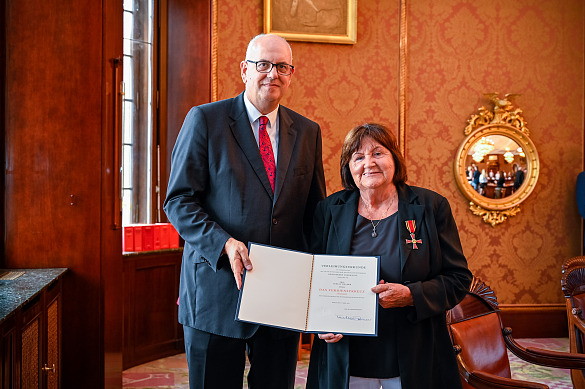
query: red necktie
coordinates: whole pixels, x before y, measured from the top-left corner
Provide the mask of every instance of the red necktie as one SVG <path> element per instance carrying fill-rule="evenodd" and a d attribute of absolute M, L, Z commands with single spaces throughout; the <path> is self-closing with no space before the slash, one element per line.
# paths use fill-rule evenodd
<path fill-rule="evenodd" d="M 259 119 L 259 148 L 262 158 L 273 192 L 274 192 L 275 182 L 275 162 L 274 155 L 270 138 L 267 132 L 266 126 L 268 122 L 268 118 L 265 116 L 261 116 Z"/>

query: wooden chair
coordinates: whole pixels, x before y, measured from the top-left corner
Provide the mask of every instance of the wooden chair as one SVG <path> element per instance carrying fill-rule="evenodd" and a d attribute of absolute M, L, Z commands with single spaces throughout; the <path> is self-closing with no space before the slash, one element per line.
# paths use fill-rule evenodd
<path fill-rule="evenodd" d="M 469 292 L 462 302 L 447 312 L 447 324 L 456 353 L 461 378 L 464 388 L 490 389 L 523 388 L 546 389 L 547 385 L 533 382 L 511 379 L 511 372 L 507 349 L 523 360 L 539 365 L 567 369 L 580 369 L 585 368 L 585 355 L 552 351 L 534 348 L 526 348 L 517 343 L 512 336 L 512 329 L 502 326 L 497 299 L 494 292 L 478 278 L 474 278 Z"/>
<path fill-rule="evenodd" d="M 582 354 L 585 354 L 585 273 L 585 256 L 581 256 L 567 259 L 562 266 L 562 270 L 561 287 L 565 297 L 568 322 L 570 348 L 570 352 Z M 574 388 L 581 389 L 585 389 L 585 378 L 583 370 L 572 369 L 571 372 L 571 377 Z"/>

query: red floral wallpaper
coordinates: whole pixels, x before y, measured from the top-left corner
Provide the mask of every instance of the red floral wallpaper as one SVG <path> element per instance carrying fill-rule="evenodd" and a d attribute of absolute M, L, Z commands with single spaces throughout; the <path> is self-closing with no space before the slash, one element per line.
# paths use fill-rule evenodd
<path fill-rule="evenodd" d="M 575 177 L 583 169 L 584 117 L 584 0 L 555 1 L 523 0 L 496 2 L 485 0 L 407 0 L 407 51 L 405 151 L 409 170 L 409 183 L 438 191 L 449 199 L 459 228 L 463 246 L 472 270 L 496 291 L 500 303 L 537 304 L 561 303 L 560 268 L 564 259 L 580 254 L 581 224 L 575 200 Z M 344 136 L 353 125 L 367 121 L 382 122 L 397 132 L 399 119 L 399 98 L 400 0 L 358 0 L 357 45 L 291 42 L 296 70 L 289 93 L 282 103 L 321 124 L 323 132 L 323 154 L 328 193 L 340 190 L 339 155 Z M 540 158 L 541 170 L 536 189 L 521 206 L 521 213 L 493 228 L 469 212 L 467 201 L 458 190 L 453 175 L 453 164 L 467 120 L 481 105 L 492 106 L 482 95 L 487 92 L 520 93 L 515 102 L 522 109 Z M 218 0 L 217 41 L 217 89 L 219 99 L 235 96 L 244 89 L 238 70 L 248 41 L 262 31 L 263 1 Z"/>
<path fill-rule="evenodd" d="M 555 2 L 528 0 L 505 2 L 448 0 L 417 0 L 408 2 L 408 51 L 407 136 L 406 149 L 412 182 L 441 192 L 450 200 L 459 228 L 464 250 L 472 270 L 495 290 L 501 303 L 557 303 L 563 301 L 560 286 L 560 268 L 564 259 L 580 254 L 581 229 L 575 198 L 576 175 L 583 169 L 584 37 L 584 1 Z M 514 101 L 523 111 L 532 139 L 538 150 L 541 168 L 537 186 L 529 198 L 522 204 L 520 213 L 494 228 L 484 223 L 468 210 L 467 201 L 460 193 L 453 179 L 453 161 L 458 147 L 464 138 L 463 131 L 468 117 L 482 105 L 491 106 L 482 96 L 486 92 L 521 93 Z"/>
<path fill-rule="evenodd" d="M 321 124 L 323 134 L 323 156 L 329 194 L 342 188 L 339 172 L 339 159 L 343 140 L 348 131 L 357 124 L 367 121 L 378 121 L 398 130 L 398 94 L 399 2 L 375 1 L 364 1 L 358 4 L 358 43 L 354 45 L 291 42 L 295 72 L 288 94 L 281 103 Z M 262 32 L 263 2 L 238 2 L 230 0 L 219 0 L 218 39 L 218 98 L 225 98 L 238 94 L 244 89 L 239 73 L 239 62 L 244 58 L 246 45 L 252 37 Z"/>

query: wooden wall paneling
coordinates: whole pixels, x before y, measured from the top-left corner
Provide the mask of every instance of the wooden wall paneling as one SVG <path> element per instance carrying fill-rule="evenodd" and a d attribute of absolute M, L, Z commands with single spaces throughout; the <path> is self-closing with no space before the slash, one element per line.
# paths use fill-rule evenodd
<path fill-rule="evenodd" d="M 167 154 L 161 159 L 161 197 L 164 201 L 169 176 L 171 152 L 184 119 L 187 113 L 192 106 L 203 104 L 211 101 L 211 0 L 167 0 L 167 27 L 166 46 L 166 89 L 163 89 L 166 100 L 165 111 L 166 117 L 161 116 L 161 120 L 164 130 L 161 137 L 161 150 L 166 150 Z"/>
<path fill-rule="evenodd" d="M 514 338 L 533 338 L 548 337 L 553 338 L 568 337 L 568 325 L 565 305 L 559 304 L 500 304 L 502 322 L 504 326 L 512 328 Z"/>
<path fill-rule="evenodd" d="M 116 259 L 121 263 L 121 232 L 111 230 L 111 213 L 105 209 L 114 203 L 108 200 L 108 183 L 111 176 L 111 166 L 103 165 L 108 149 L 114 144 L 108 134 L 103 134 L 106 100 L 99 91 L 108 90 L 106 56 L 112 52 L 106 42 L 116 38 L 109 34 L 102 34 L 111 15 L 121 14 L 121 3 L 113 1 L 100 2 L 64 0 L 30 1 L 7 0 L 5 13 L 6 49 L 5 122 L 5 204 L 5 266 L 14 268 L 41 267 L 65 267 L 71 269 L 63 279 L 63 330 L 69 340 L 63 344 L 62 363 L 63 387 L 77 387 L 81 381 L 85 388 L 104 388 L 104 360 L 108 361 L 110 348 L 119 350 L 112 356 L 119 359 L 115 387 L 121 386 L 120 330 L 114 327 L 122 325 L 120 303 L 116 307 L 117 287 L 121 288 L 120 275 L 116 275 Z"/>
<path fill-rule="evenodd" d="M 179 353 L 184 351 L 182 340 L 182 329 L 177 320 L 178 314 L 177 301 L 182 252 L 177 251 L 163 253 L 158 252 L 128 255 L 124 259 L 124 300 L 125 308 L 124 369 L 132 367 L 152 360 Z"/>
<path fill-rule="evenodd" d="M 38 267 L 65 267 L 73 270 L 64 277 L 63 330 L 70 339 L 63 347 L 63 387 L 75 387 L 82 379 L 87 388 L 103 387 L 103 355 L 100 310 L 100 251 L 101 105 L 101 67 L 101 2 L 55 1 L 28 1 L 8 0 L 5 18 L 7 35 L 6 95 L 11 97 L 6 101 L 6 200 L 6 266 L 15 268 Z"/>
<path fill-rule="evenodd" d="M 157 157 L 159 186 L 157 207 L 159 208 L 156 222 L 168 222 L 168 219 L 162 207 L 166 196 L 166 191 L 170 169 L 170 156 L 174 142 L 169 145 L 168 132 L 168 95 L 168 30 L 169 26 L 168 9 L 168 0 L 160 0 L 158 4 L 159 25 L 158 28 L 158 68 L 157 87 L 159 99 L 157 105 L 158 109 L 157 124 L 158 131 L 157 135 L 158 147 L 158 153 Z"/>
<path fill-rule="evenodd" d="M 121 179 L 120 174 L 121 146 L 121 83 L 123 71 L 122 63 L 123 51 L 123 4 L 118 0 L 105 0 L 103 9 L 102 29 L 103 33 L 102 80 L 102 128 L 101 149 L 103 165 L 101 172 L 101 279 L 100 314 L 103 325 L 103 360 L 104 388 L 120 388 L 122 383 L 123 355 L 123 302 L 120 298 L 123 292 L 123 278 L 121 208 Z"/>
<path fill-rule="evenodd" d="M 123 311 L 124 315 L 124 323 L 123 328 L 124 334 L 131 334 L 131 330 L 134 325 L 134 317 L 132 304 L 135 297 L 130 291 L 135 290 L 134 281 L 134 275 L 135 261 L 124 256 L 123 263 L 123 303 L 124 307 Z M 124 336 L 123 341 L 123 370 L 127 369 L 135 365 L 133 362 L 135 360 L 133 343 L 131 336 Z"/>
<path fill-rule="evenodd" d="M 6 39 L 5 6 L 5 0 L 0 0 L 0 21 L 2 21 L 0 28 L 0 113 L 0 161 L 5 162 L 5 107 L 6 95 L 5 91 L 6 71 Z M 2 169 L 2 173 L 0 175 L 0 222 L 0 237 L 4 237 L 5 211 L 4 193 L 5 189 L 4 169 Z M 0 239 L 0 268 L 4 268 L 5 246 L 4 239 Z"/>

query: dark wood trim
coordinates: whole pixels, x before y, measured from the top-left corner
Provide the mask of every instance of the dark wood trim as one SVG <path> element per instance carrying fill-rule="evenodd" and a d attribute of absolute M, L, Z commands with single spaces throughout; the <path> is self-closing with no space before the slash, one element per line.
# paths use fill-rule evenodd
<path fill-rule="evenodd" d="M 565 304 L 500 304 L 502 322 L 503 326 L 512 328 L 514 338 L 550 338 L 568 337 L 568 324 Z"/>
<path fill-rule="evenodd" d="M 159 100 L 158 105 L 157 132 L 158 150 L 157 162 L 159 186 L 157 207 L 158 211 L 156 222 L 169 222 L 163 210 L 163 205 L 166 194 L 166 190 L 168 183 L 168 173 L 170 169 L 167 166 L 167 161 L 170 161 L 170 155 L 172 151 L 172 144 L 169 148 L 167 135 L 168 131 L 168 107 L 167 103 L 168 99 L 168 68 L 167 64 L 168 52 L 168 0 L 159 0 L 158 5 L 159 18 L 158 31 L 158 75 L 157 79 Z"/>
<path fill-rule="evenodd" d="M 212 26 L 211 22 L 212 6 L 212 0 L 197 1 L 187 0 L 166 0 L 166 40 L 160 44 L 166 56 L 160 58 L 166 58 L 166 75 L 163 105 L 161 116 L 161 141 L 161 200 L 165 198 L 170 169 L 171 153 L 182 124 L 185 117 L 191 107 L 210 102 L 211 98 L 211 38 Z"/>
<path fill-rule="evenodd" d="M 5 107 L 6 91 L 5 87 L 6 83 L 6 32 L 5 9 L 6 5 L 5 0 L 0 0 L 0 21 L 2 21 L 0 28 L 0 89 L 2 92 L 0 95 L 0 159 L 5 167 L 5 125 L 6 121 L 5 112 Z M 1 175 L 0 173 L 0 221 L 2 222 L 0 225 L 0 236 L 5 237 L 5 200 L 5 175 L 4 168 Z M 0 269 L 5 267 L 4 259 L 5 257 L 5 246 L 4 239 L 0 239 Z"/>
<path fill-rule="evenodd" d="M 104 388 L 120 388 L 122 383 L 123 306 L 120 300 L 123 290 L 122 239 L 120 185 L 121 135 L 121 82 L 123 71 L 123 4 L 117 0 L 104 0 L 102 6 L 102 49 L 101 66 L 102 70 L 101 83 L 102 90 L 101 133 L 101 179 L 100 250 L 100 272 L 99 315 L 101 340 L 99 354 L 101 358 L 99 366 Z"/>
<path fill-rule="evenodd" d="M 125 369 L 153 360 L 184 352 L 183 335 L 182 328 L 178 321 L 178 308 L 176 304 L 179 286 L 179 280 L 182 257 L 182 251 L 159 251 L 124 256 L 124 326 L 125 334 L 124 341 L 123 364 Z"/>

